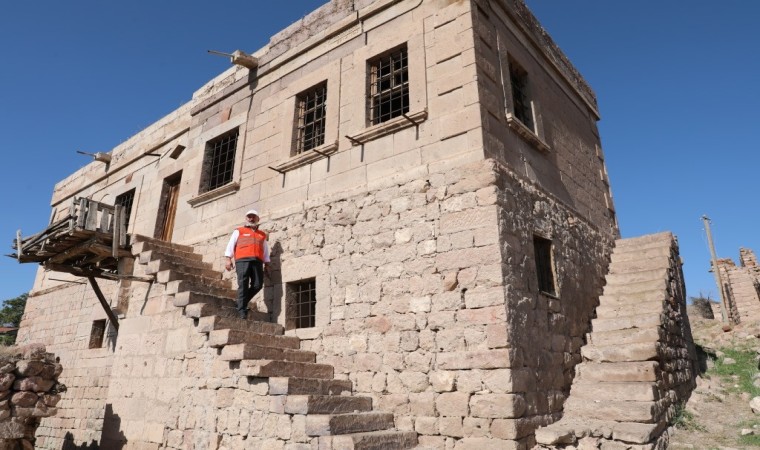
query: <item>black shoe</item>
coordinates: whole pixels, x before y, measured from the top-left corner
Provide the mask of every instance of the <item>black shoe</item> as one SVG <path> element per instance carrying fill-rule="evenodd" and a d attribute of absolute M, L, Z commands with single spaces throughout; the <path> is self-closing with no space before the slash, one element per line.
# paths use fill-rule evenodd
<path fill-rule="evenodd" d="M 244 320 L 247 319 L 247 311 L 242 311 L 244 312 L 239 312 L 239 318 L 244 319 Z"/>

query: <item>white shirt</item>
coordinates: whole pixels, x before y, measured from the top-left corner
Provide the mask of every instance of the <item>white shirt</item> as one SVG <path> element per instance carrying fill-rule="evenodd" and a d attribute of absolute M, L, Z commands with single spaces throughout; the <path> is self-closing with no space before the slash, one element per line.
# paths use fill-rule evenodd
<path fill-rule="evenodd" d="M 223 256 L 233 258 L 235 248 L 239 235 L 239 230 L 236 228 L 233 232 L 228 243 L 225 252 Z M 268 243 L 265 239 L 263 248 L 264 254 L 264 263 L 270 263 L 270 253 Z"/>

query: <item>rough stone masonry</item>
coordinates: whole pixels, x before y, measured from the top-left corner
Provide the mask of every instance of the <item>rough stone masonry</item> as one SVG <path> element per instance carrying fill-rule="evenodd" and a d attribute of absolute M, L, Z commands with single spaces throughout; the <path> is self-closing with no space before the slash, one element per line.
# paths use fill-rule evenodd
<path fill-rule="evenodd" d="M 126 449 L 359 448 L 393 440 L 395 448 L 526 449 L 535 445 L 534 430 L 560 419 L 602 289 L 618 227 L 596 121 L 600 118 L 594 93 L 520 0 L 334 0 L 276 35 L 256 53 L 258 68 L 233 67 L 199 89 L 187 103 L 113 149 L 109 169 L 94 161 L 57 184 L 51 201 L 54 219 L 66 214 L 73 198 L 87 197 L 128 207 L 134 259 L 121 261 L 122 273 L 156 277 L 153 284 L 131 281 L 102 283 L 102 290 L 120 316 L 118 331 L 104 323 L 105 315 L 88 285 L 56 281 L 63 276 L 39 270 L 19 332 L 19 341 L 45 343 L 67 369 L 60 378 L 69 388 L 55 417 L 43 419 L 37 434 L 37 448 L 91 445 Z M 241 324 L 224 315 L 235 284 L 223 272 L 222 254 L 228 235 L 251 207 L 260 211 L 272 251 L 272 271 L 262 294 L 255 301 L 258 321 Z M 361 431 L 325 409 L 335 394 L 352 395 L 339 406 L 366 410 Z M 320 114 L 305 113 L 316 104 Z"/>

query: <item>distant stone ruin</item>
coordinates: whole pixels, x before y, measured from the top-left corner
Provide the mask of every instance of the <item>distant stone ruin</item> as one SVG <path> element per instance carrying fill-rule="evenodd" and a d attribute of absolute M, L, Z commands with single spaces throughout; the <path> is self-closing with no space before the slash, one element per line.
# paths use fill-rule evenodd
<path fill-rule="evenodd" d="M 719 259 L 717 263 L 723 286 L 723 295 L 726 302 L 730 318 L 733 323 L 739 323 L 744 320 L 760 320 L 760 270 L 755 253 L 751 249 L 741 248 L 739 258 L 739 267 L 730 258 Z"/>

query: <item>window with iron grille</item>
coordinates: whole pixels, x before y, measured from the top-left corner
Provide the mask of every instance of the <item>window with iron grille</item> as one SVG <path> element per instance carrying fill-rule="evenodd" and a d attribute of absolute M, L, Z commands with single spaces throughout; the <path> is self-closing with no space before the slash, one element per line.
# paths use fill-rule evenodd
<path fill-rule="evenodd" d="M 204 158 L 200 192 L 208 192 L 232 182 L 235 160 L 235 156 L 239 131 L 235 129 L 207 142 Z"/>
<path fill-rule="evenodd" d="M 133 204 L 135 193 L 135 188 L 129 191 L 117 196 L 115 200 L 115 205 L 118 205 L 122 207 L 122 210 L 125 217 L 125 230 L 128 230 L 131 216 L 131 212 Z"/>
<path fill-rule="evenodd" d="M 305 151 L 311 150 L 324 144 L 325 136 L 325 128 L 327 97 L 327 83 L 322 84 L 308 91 L 302 93 L 297 96 L 296 124 L 295 143 L 294 149 L 296 154 L 300 154 Z"/>
<path fill-rule="evenodd" d="M 514 115 L 520 121 L 531 130 L 535 129 L 534 124 L 531 98 L 529 94 L 528 77 L 527 73 L 517 62 L 510 58 L 509 63 L 510 80 L 512 88 L 512 92 Z"/>
<path fill-rule="evenodd" d="M 372 125 L 382 123 L 409 112 L 409 84 L 407 51 L 406 46 L 369 61 L 369 96 L 368 100 L 369 114 L 369 121 Z"/>
<path fill-rule="evenodd" d="M 89 343 L 89 349 L 101 348 L 103 344 L 103 340 L 105 335 L 106 325 L 106 319 L 93 321 L 91 331 Z"/>
<path fill-rule="evenodd" d="M 533 239 L 539 291 L 552 295 L 556 295 L 552 261 L 552 241 L 536 236 Z"/>
<path fill-rule="evenodd" d="M 286 284 L 287 285 L 286 329 L 303 328 L 310 328 L 315 326 L 316 312 L 316 283 L 314 278 Z"/>

